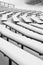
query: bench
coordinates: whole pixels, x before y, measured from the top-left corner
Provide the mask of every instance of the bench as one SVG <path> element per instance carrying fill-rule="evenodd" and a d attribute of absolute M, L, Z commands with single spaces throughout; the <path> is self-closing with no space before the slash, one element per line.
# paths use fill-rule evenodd
<path fill-rule="evenodd" d="M 10 16 L 13 15 L 13 12 L 12 11 L 6 14 L 7 18 L 8 18 L 12 17 Z"/>
<path fill-rule="evenodd" d="M 11 12 L 4 14 L 1 18 L 1 22 L 7 21 L 10 16 L 11 18 L 11 14 L 13 14 L 13 12 Z"/>
<path fill-rule="evenodd" d="M 41 21 L 43 21 L 43 15 L 41 15 L 40 18 Z"/>
<path fill-rule="evenodd" d="M 11 11 L 2 11 L 4 12 L 0 12 L 0 14 L 5 14 Z"/>
<path fill-rule="evenodd" d="M 43 35 L 43 30 L 39 28 L 33 26 L 25 23 L 20 22 L 17 24 L 27 29 L 32 31 Z"/>
<path fill-rule="evenodd" d="M 3 14 L 7 11 L 2 11 L 4 12 L 0 12 L 0 17 L 2 17 L 2 13 Z"/>
<path fill-rule="evenodd" d="M 40 42 L 27 38 L 24 36 L 19 35 L 15 33 L 14 33 L 6 28 L 2 25 L 0 25 L 0 32 L 3 36 L 7 37 L 7 38 L 17 42 L 17 43 L 21 44 L 21 47 L 22 45 L 28 48 L 32 49 L 32 51 L 36 51 L 35 52 L 40 54 L 43 55 L 43 44 Z M 20 48 L 24 49 L 22 47 Z M 43 39 L 43 38 L 42 37 L 42 39 Z"/>
<path fill-rule="evenodd" d="M 29 24 L 35 27 L 39 28 L 43 30 L 43 26 L 39 24 L 35 23 L 33 23 Z"/>
<path fill-rule="evenodd" d="M 17 16 L 18 16 L 22 13 L 20 12 L 18 12 L 14 15 Z"/>
<path fill-rule="evenodd" d="M 42 24 L 43 22 L 43 21 L 42 21 L 37 17 L 34 15 L 32 15 L 31 18 L 31 20 L 35 22 L 36 23 Z"/>
<path fill-rule="evenodd" d="M 32 31 L 31 31 L 20 26 L 16 24 L 14 24 L 9 21 L 10 22 L 4 22 L 2 23 L 10 27 L 24 35 L 29 38 L 31 38 L 41 42 L 43 42 L 43 35 L 41 35 Z"/>
<path fill-rule="evenodd" d="M 20 12 L 18 12 L 12 16 L 12 20 L 15 24 L 16 23 L 20 21 L 18 17 L 16 16 L 18 16 L 22 13 Z"/>
<path fill-rule="evenodd" d="M 1 38 L 0 39 L 0 50 L 8 57 L 12 60 L 18 64 L 16 65 L 43 65 L 43 60 L 40 59 L 25 51 L 21 49 L 9 42 L 8 42 L 5 40 Z M 13 51 L 12 52 L 12 50 L 13 50 Z"/>
<path fill-rule="evenodd" d="M 0 12 L 0 14 L 2 14 L 6 12 L 7 11 L 2 11 L 4 12 Z"/>
<path fill-rule="evenodd" d="M 20 16 L 20 21 L 22 21 L 22 20 L 26 23 L 32 23 L 31 16 L 27 16 L 27 13 L 23 14 L 25 15 Z"/>
<path fill-rule="evenodd" d="M 1 22 L 7 21 L 8 18 L 7 17 L 5 13 L 1 18 Z"/>

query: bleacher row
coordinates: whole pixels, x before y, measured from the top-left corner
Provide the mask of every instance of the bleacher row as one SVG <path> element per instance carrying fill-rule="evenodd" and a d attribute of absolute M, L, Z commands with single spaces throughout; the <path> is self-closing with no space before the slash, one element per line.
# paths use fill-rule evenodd
<path fill-rule="evenodd" d="M 12 11 L 11 10 L 7 11 L 0 11 L 0 52 L 4 53 L 4 55 L 8 57 L 10 60 L 9 65 L 12 65 L 12 61 L 13 61 L 18 65 L 43 65 L 43 12 L 39 11 L 14 11 L 16 10 Z"/>

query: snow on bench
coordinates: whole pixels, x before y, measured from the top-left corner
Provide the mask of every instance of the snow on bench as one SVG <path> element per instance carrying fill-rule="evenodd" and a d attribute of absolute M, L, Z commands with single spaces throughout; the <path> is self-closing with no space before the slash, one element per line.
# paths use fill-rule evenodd
<path fill-rule="evenodd" d="M 9 17 L 9 15 L 13 14 L 13 12 L 9 12 L 9 13 L 4 14 L 1 19 L 2 23 L 4 21 L 7 21 Z"/>
<path fill-rule="evenodd" d="M 42 25 L 35 23 L 37 24 L 34 23 L 29 24 L 31 25 L 38 28 L 43 29 L 43 25 Z"/>
<path fill-rule="evenodd" d="M 14 24 L 10 22 L 3 22 L 3 24 L 7 25 L 12 28 L 16 30 L 26 36 L 33 39 L 43 42 L 43 35 L 41 35 L 32 31 L 26 29 L 16 24 Z"/>
<path fill-rule="evenodd" d="M 12 16 L 12 18 L 14 23 L 17 22 L 19 22 L 20 21 L 18 17 L 16 17 L 22 13 L 20 12 L 17 13 Z"/>
<path fill-rule="evenodd" d="M 25 51 L 21 49 L 9 42 L 8 42 L 5 40 L 1 38 L 0 39 L 0 50 L 10 58 L 14 61 L 20 65 L 43 65 L 43 60 L 40 59 Z M 12 50 L 13 50 L 13 51 L 12 52 Z"/>
<path fill-rule="evenodd" d="M 14 33 L 3 26 L 3 25 L 0 25 L 0 33 L 12 40 L 11 39 L 19 43 L 22 45 L 26 46 L 26 47 L 30 48 L 36 51 L 37 53 L 39 53 L 43 55 L 43 44 L 40 42 L 25 37 L 25 36 L 22 36 L 15 33 Z M 42 36 L 43 37 L 43 36 Z M 43 39 L 43 38 L 42 38 Z"/>
<path fill-rule="evenodd" d="M 43 15 L 41 15 L 40 18 L 41 21 L 43 21 Z"/>
<path fill-rule="evenodd" d="M 43 21 L 42 21 L 37 17 L 34 15 L 32 15 L 31 18 L 34 22 L 39 23 L 43 23 Z"/>
<path fill-rule="evenodd" d="M 7 11 L 2 11 L 4 12 L 0 12 L 0 17 L 2 17 L 2 13 L 3 14 Z"/>
<path fill-rule="evenodd" d="M 32 23 L 31 16 L 27 16 L 27 13 L 23 14 L 25 15 L 20 16 L 20 21 L 24 20 L 25 23 L 30 23 L 28 22 Z"/>
<path fill-rule="evenodd" d="M 35 27 L 22 22 L 20 22 L 17 24 L 27 29 L 31 29 L 30 30 L 35 32 L 38 33 L 42 34 L 43 36 L 43 30 L 39 28 L 37 28 Z"/>
<path fill-rule="evenodd" d="M 7 11 L 2 11 L 4 12 L 0 12 L 0 14 L 2 14 L 6 12 Z"/>

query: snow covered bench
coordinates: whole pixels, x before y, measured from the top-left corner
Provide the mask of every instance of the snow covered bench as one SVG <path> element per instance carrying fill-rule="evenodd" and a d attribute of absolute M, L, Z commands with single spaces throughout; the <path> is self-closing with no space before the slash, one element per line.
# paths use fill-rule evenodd
<path fill-rule="evenodd" d="M 33 50 L 32 51 L 35 51 L 35 52 L 43 55 L 43 44 L 41 42 L 36 41 L 29 38 L 27 38 L 25 36 L 22 36 L 15 33 L 14 33 L 6 28 L 3 25 L 0 25 L 0 32 L 3 36 L 7 37 L 7 38 L 17 42 L 17 43 L 21 44 L 21 47 L 23 49 L 22 45 Z M 43 36 L 42 37 L 43 37 Z M 43 38 L 42 39 L 43 39 Z"/>
<path fill-rule="evenodd" d="M 33 26 L 22 22 L 20 22 L 17 24 L 27 29 L 35 32 L 43 35 L 43 30 L 39 28 Z"/>
<path fill-rule="evenodd" d="M 11 22 L 4 22 L 2 23 L 10 27 L 24 35 L 29 38 L 35 39 L 35 40 L 43 42 L 43 35 L 41 35 L 30 30 L 24 28 L 16 24 L 14 24 Z"/>
<path fill-rule="evenodd" d="M 40 59 L 25 51 L 21 49 L 9 42 L 8 42 L 5 40 L 1 38 L 0 39 L 0 49 L 5 55 L 11 59 L 12 62 L 12 60 L 18 64 L 16 65 L 43 65 L 43 60 Z M 12 50 L 13 50 L 13 51 L 12 52 Z"/>

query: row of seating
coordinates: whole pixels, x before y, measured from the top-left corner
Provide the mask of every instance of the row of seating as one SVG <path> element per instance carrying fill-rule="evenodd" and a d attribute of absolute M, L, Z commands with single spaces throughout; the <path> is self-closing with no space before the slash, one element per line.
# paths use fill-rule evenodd
<path fill-rule="evenodd" d="M 10 24 L 11 27 L 12 23 Z M 20 29 L 17 27 L 18 29 Z M 7 23 L 7 22 L 4 22 Z M 14 27 L 13 28 L 15 29 Z M 19 27 L 21 27 L 19 26 Z M 9 23 L 8 24 L 9 24 Z M 15 25 L 14 25 L 15 26 Z M 16 30 L 17 30 L 17 29 Z M 19 31 L 20 32 L 20 31 Z M 27 35 L 27 34 L 26 35 Z"/>
<path fill-rule="evenodd" d="M 32 32 L 34 31 L 28 30 L 16 24 L 11 23 L 9 22 L 5 22 L 7 26 L 8 24 L 11 28 L 12 25 L 12 29 L 13 28 L 27 37 L 30 38 L 43 42 L 43 36 L 37 33 Z M 32 36 L 32 34 L 33 34 L 33 35 Z"/>
<path fill-rule="evenodd" d="M 15 61 L 16 63 L 20 65 L 29 65 L 30 64 L 31 65 L 31 61 L 32 61 L 33 65 L 35 64 L 38 65 L 38 64 L 41 65 L 41 63 L 43 64 L 43 61 L 36 57 L 37 59 L 34 59 L 35 58 L 35 56 L 33 57 L 33 55 L 23 50 L 24 46 L 39 54 L 41 54 L 39 56 L 41 55 L 41 56 L 43 56 L 43 44 L 41 42 L 43 42 L 43 30 L 42 30 L 43 28 L 41 29 L 40 27 L 42 26 L 40 24 L 38 24 L 39 25 L 39 27 L 38 26 L 35 27 L 34 25 L 31 24 L 35 24 L 31 21 L 31 23 L 30 24 L 26 24 L 26 23 L 22 22 L 19 20 L 20 19 L 19 16 L 21 16 L 21 12 L 17 12 L 16 14 L 12 14 L 13 12 L 8 13 L 6 12 L 7 13 L 2 16 L 3 19 L 1 19 L 1 22 L 2 24 L 0 24 L 0 33 L 2 38 L 0 38 L 1 43 L 0 44 L 1 44 L 0 48 L 3 53 L 5 53 L 7 56 L 10 57 L 12 60 Z M 18 48 L 17 46 L 15 46 L 15 44 L 12 44 L 12 43 L 8 42 L 9 41 L 9 39 L 14 41 L 20 44 L 22 49 Z M 10 16 L 12 14 L 12 19 L 15 20 L 13 21 L 12 20 L 11 21 L 10 20 L 8 21 L 8 17 L 6 21 L 5 20 L 4 18 L 6 18 L 7 17 L 7 14 Z M 10 30 L 4 27 L 4 25 L 7 26 L 10 28 Z M 7 38 L 7 41 L 2 39 L 3 37 L 6 37 Z M 16 33 L 11 30 L 12 29 L 17 32 Z M 20 33 L 21 35 L 17 34 Z M 23 15 L 26 15 L 27 13 Z M 11 50 L 14 50 L 14 51 L 11 51 Z M 5 15 L 5 17 L 3 17 Z M 2 20 L 4 21 L 2 22 Z M 17 22 L 19 22 L 18 24 Z M 33 59 L 31 59 L 33 57 Z M 40 60 L 41 62 L 39 62 Z M 29 20 L 28 21 L 29 22 Z M 5 24 L 3 25 L 3 24 Z M 2 44 L 2 43 L 4 43 Z M 9 44 L 7 45 L 7 44 Z M 9 49 L 9 48 L 11 48 Z M 15 51 L 15 50 L 17 50 Z M 32 57 L 31 56 L 32 55 Z M 20 59 L 22 59 L 20 60 Z M 31 17 L 30 17 L 31 18 Z M 26 22 L 26 21 L 25 21 Z M 37 22 L 37 21 L 36 21 Z M 16 22 L 16 23 L 15 22 Z M 7 43 L 7 44 L 6 44 Z M 23 47 L 22 47 L 23 46 Z M 32 60 L 33 60 L 33 61 Z"/>
<path fill-rule="evenodd" d="M 32 39 L 27 38 L 24 36 L 19 35 L 15 33 L 14 33 L 6 28 L 2 25 L 0 25 L 0 33 L 6 37 L 8 37 L 8 38 L 17 42 L 20 44 L 25 46 L 31 49 L 33 50 L 31 51 L 37 51 L 35 52 L 43 55 L 43 44 L 41 44 L 41 42 L 36 41 Z M 9 33 L 8 34 L 8 32 L 9 32 Z M 25 40 L 25 41 L 24 42 L 24 40 Z"/>
<path fill-rule="evenodd" d="M 36 23 L 43 23 L 43 21 L 39 20 L 41 19 L 34 15 L 26 15 L 29 14 L 29 13 L 25 12 L 25 14 L 21 16 L 21 12 L 18 12 L 18 13 L 12 16 L 13 20 L 15 21 L 19 21 L 20 18 L 21 21 L 23 19 L 26 23 L 30 23 L 28 22 L 32 23 L 32 21 Z M 19 17 L 19 20 L 18 17 L 17 16 L 20 15 Z M 11 14 L 11 13 L 10 12 L 10 14 Z M 30 13 L 30 14 L 31 14 L 32 13 Z M 39 15 L 39 17 L 40 17 L 40 16 Z M 2 18 L 3 18 L 3 17 L 2 16 Z"/>
<path fill-rule="evenodd" d="M 41 25 L 40 25 L 36 23 L 37 24 L 34 23 L 29 24 L 31 25 L 38 28 L 43 29 L 43 24 Z"/>
<path fill-rule="evenodd" d="M 28 24 L 20 22 L 17 24 L 29 30 L 33 31 L 37 33 L 39 33 L 43 35 L 43 30 L 39 28 L 32 26 L 32 24 L 26 25 Z M 3 23 L 8 23 L 6 22 L 5 22 Z"/>
<path fill-rule="evenodd" d="M 43 60 L 41 60 L 38 58 L 25 51 L 21 49 L 9 42 L 8 42 L 5 40 L 1 38 L 0 39 L 0 50 L 9 57 L 14 61 L 18 64 L 16 65 L 31 65 L 32 62 L 33 65 L 37 64 L 35 65 L 43 65 Z M 13 50 L 13 51 L 12 52 L 12 50 Z"/>

